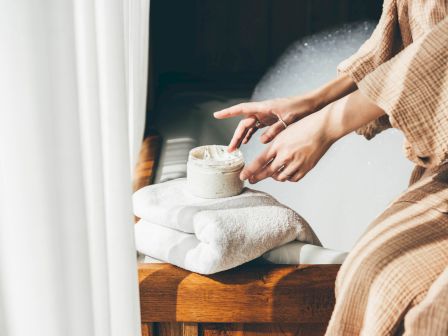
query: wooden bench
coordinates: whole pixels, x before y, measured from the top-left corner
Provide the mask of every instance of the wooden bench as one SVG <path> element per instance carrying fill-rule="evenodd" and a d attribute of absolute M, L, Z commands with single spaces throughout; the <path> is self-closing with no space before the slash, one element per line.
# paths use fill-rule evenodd
<path fill-rule="evenodd" d="M 316 336 L 324 334 L 334 306 L 334 282 L 340 265 L 262 265 L 254 263 L 249 263 L 231 270 L 206 276 L 187 271 L 168 264 L 138 264 L 142 332 L 143 336 L 195 336 L 292 335 Z M 153 134 L 145 139 L 136 172 L 134 183 L 135 190 L 152 183 L 161 138 Z"/>

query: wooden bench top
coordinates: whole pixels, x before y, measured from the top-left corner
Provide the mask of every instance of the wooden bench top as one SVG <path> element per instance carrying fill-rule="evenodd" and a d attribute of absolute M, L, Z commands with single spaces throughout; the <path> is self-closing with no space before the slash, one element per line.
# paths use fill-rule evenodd
<path fill-rule="evenodd" d="M 166 335 L 198 334 L 198 323 L 206 335 L 208 329 L 215 336 L 215 328 L 227 330 L 225 334 L 233 334 L 233 327 L 238 335 L 245 328 L 266 329 L 279 327 L 282 331 L 289 330 L 295 335 L 299 325 L 300 334 L 313 335 L 323 335 L 334 305 L 334 283 L 340 265 L 279 265 L 248 263 L 237 268 L 212 275 L 206 276 L 190 272 L 168 264 L 138 264 L 142 328 L 144 335 L 159 335 L 166 328 L 193 328 L 195 333 L 172 331 Z M 161 140 L 157 134 L 151 134 L 144 141 L 135 173 L 134 190 L 152 183 L 154 176 Z M 154 324 L 160 329 L 157 333 L 151 333 Z M 172 322 L 189 322 L 177 324 Z"/>
<path fill-rule="evenodd" d="M 139 264 L 140 297 L 142 322 L 240 322 L 263 323 L 269 322 L 296 323 L 313 323 L 329 319 L 334 305 L 334 282 L 340 265 L 259 265 L 247 264 L 228 271 L 206 276 L 190 272 L 168 264 Z"/>

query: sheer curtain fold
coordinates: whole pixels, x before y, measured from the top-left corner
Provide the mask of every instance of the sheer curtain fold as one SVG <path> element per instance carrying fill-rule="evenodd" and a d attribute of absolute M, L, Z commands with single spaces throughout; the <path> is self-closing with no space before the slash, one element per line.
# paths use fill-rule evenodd
<path fill-rule="evenodd" d="M 148 52 L 150 47 L 149 42 L 149 20 L 150 0 L 124 0 L 125 6 L 125 56 L 128 61 L 129 66 L 127 69 L 127 80 L 129 96 L 129 136 L 131 147 L 130 155 L 131 169 L 133 169 L 136 163 L 144 130 L 144 124 L 139 121 L 146 115 L 148 75 Z M 134 23 L 139 21 L 139 25 Z"/>
<path fill-rule="evenodd" d="M 148 38 L 149 16 L 149 0 L 73 0 L 69 1 L 53 0 L 32 1 L 16 0 L 4 4 L 0 13 L 0 38 L 2 45 L 0 56 L 0 155 L 0 336 L 30 335 L 58 336 L 63 335 L 140 335 L 140 328 L 137 278 L 131 207 L 131 169 L 141 141 L 144 124 L 148 49 L 137 43 Z M 139 11 L 130 8 L 140 2 Z"/>

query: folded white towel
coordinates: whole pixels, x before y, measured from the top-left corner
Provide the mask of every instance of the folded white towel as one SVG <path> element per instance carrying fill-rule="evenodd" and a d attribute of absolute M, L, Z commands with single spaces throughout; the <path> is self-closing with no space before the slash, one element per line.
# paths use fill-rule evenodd
<path fill-rule="evenodd" d="M 320 242 L 306 221 L 291 209 L 281 204 L 268 194 L 246 188 L 241 195 L 219 199 L 202 199 L 189 194 L 185 187 L 185 178 L 149 186 L 141 189 L 134 194 L 134 213 L 141 219 L 135 227 L 136 246 L 139 252 L 149 256 L 199 273 L 208 274 L 226 270 L 256 258 L 271 249 L 296 239 L 311 244 L 320 245 Z"/>

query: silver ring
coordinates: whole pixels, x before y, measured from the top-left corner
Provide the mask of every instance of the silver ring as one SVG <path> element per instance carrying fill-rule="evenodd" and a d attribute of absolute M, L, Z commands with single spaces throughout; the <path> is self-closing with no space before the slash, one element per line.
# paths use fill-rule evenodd
<path fill-rule="evenodd" d="M 277 114 L 275 114 L 277 117 L 280 122 L 281 120 L 281 122 L 286 130 L 287 126 L 288 128 L 288 126 L 282 118 Z"/>
<path fill-rule="evenodd" d="M 272 162 L 275 158 L 276 157 L 272 157 L 269 161 L 265 163 L 265 165 L 261 168 L 266 168 L 268 165 L 272 163 Z"/>
<path fill-rule="evenodd" d="M 259 121 L 257 119 L 254 127 L 256 128 L 260 128 L 262 125 L 263 124 Z"/>

